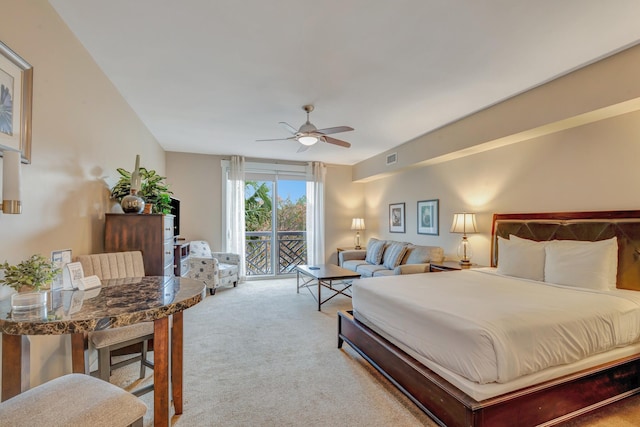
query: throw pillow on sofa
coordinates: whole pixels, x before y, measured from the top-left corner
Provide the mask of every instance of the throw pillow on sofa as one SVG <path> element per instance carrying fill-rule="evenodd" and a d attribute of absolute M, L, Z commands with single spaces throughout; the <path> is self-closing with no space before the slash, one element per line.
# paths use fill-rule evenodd
<path fill-rule="evenodd" d="M 411 244 L 407 246 L 407 250 L 405 255 L 405 259 L 406 258 L 402 264 L 420 264 L 432 262 L 434 261 L 437 262 L 444 260 L 444 254 L 443 249 L 439 247 L 414 245 Z"/>
<path fill-rule="evenodd" d="M 383 266 L 388 269 L 393 269 L 398 266 L 401 262 L 406 253 L 407 249 L 407 243 L 393 242 L 384 250 L 383 259 Z"/>
<path fill-rule="evenodd" d="M 365 261 L 370 264 L 378 265 L 381 264 L 386 242 L 373 238 L 371 238 L 368 243 L 366 252 L 366 256 Z"/>

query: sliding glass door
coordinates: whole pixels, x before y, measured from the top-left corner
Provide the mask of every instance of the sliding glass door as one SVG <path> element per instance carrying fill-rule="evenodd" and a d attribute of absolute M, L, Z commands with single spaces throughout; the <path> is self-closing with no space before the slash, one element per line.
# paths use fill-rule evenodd
<path fill-rule="evenodd" d="M 245 185 L 246 266 L 247 277 L 274 276 L 291 274 L 296 265 L 306 264 L 307 257 L 306 242 L 306 180 L 301 176 L 276 174 L 272 176 L 263 173 L 259 174 L 247 174 Z"/>

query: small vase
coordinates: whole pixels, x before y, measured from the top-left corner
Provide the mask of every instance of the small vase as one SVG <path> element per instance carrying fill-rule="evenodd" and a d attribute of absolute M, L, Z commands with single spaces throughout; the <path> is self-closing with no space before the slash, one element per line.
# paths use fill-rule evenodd
<path fill-rule="evenodd" d="M 141 188 L 141 179 L 139 167 L 140 161 L 140 155 L 136 155 L 135 167 L 131 175 L 131 179 L 130 186 L 131 190 L 139 191 Z"/>
<path fill-rule="evenodd" d="M 153 211 L 153 204 L 151 203 L 145 203 L 144 210 L 143 214 L 151 214 Z"/>
<path fill-rule="evenodd" d="M 145 207 L 145 203 L 143 199 L 136 194 L 137 191 L 132 189 L 129 195 L 123 197 L 120 203 L 124 213 L 141 213 Z"/>
<path fill-rule="evenodd" d="M 18 293 L 12 294 L 11 299 L 11 317 L 15 320 L 43 320 L 47 318 L 47 292 L 30 292 L 22 293 Z"/>

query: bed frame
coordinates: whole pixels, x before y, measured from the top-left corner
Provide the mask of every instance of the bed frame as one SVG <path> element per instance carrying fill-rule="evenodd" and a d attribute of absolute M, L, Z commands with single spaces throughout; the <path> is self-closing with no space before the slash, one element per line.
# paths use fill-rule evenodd
<path fill-rule="evenodd" d="M 542 383 L 481 401 L 473 399 L 353 317 L 351 312 L 340 311 L 338 315 L 338 348 L 347 343 L 437 423 L 443 426 L 478 427 L 554 425 L 640 392 L 640 354 L 613 361 Z M 492 266 L 497 265 L 497 236 L 507 237 L 511 234 L 534 240 L 543 241 L 556 239 L 596 241 L 618 236 L 619 260 L 617 283 L 618 288 L 640 290 L 640 211 L 602 211 L 591 212 L 516 214 L 494 214 L 492 229 Z"/>

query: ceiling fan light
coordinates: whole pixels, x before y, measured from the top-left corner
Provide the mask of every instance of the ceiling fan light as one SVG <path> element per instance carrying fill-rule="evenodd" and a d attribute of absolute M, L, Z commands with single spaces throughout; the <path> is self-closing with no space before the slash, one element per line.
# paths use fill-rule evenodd
<path fill-rule="evenodd" d="M 314 136 L 302 136 L 298 138 L 298 141 L 302 144 L 308 146 L 310 146 L 318 142 L 318 138 Z"/>

